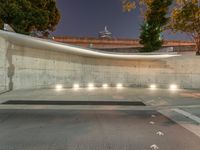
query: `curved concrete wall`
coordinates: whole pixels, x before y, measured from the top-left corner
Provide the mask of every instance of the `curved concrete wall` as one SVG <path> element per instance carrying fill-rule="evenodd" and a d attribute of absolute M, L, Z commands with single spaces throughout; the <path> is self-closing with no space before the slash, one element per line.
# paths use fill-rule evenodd
<path fill-rule="evenodd" d="M 63 84 L 67 87 L 71 87 L 74 83 L 78 83 L 84 86 L 90 83 L 95 83 L 95 85 L 99 86 L 103 83 L 113 84 L 122 83 L 127 86 L 147 86 L 152 83 L 158 84 L 161 87 L 168 87 L 169 84 L 174 83 L 178 84 L 181 88 L 200 89 L 200 57 L 194 56 L 187 56 L 171 57 L 172 55 L 120 55 L 95 52 L 89 50 L 56 43 L 20 35 L 13 33 L 6 33 L 0 30 L 0 90 L 36 88 L 41 88 L 52 87 L 56 84 Z M 74 54 L 73 49 L 80 50 L 80 54 L 78 51 Z M 16 37 L 20 37 L 17 40 Z"/>

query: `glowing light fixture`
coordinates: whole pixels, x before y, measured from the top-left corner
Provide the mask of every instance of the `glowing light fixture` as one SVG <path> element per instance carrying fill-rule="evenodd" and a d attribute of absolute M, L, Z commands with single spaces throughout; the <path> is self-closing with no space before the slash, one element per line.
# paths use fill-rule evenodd
<path fill-rule="evenodd" d="M 80 85 L 78 84 L 74 84 L 73 87 L 75 89 L 79 89 L 80 87 Z"/>
<path fill-rule="evenodd" d="M 157 88 L 156 84 L 152 84 L 148 87 L 152 90 L 155 90 Z"/>
<path fill-rule="evenodd" d="M 118 88 L 123 88 L 123 84 L 119 83 L 115 86 Z"/>
<path fill-rule="evenodd" d="M 174 91 L 178 89 L 178 86 L 175 84 L 171 84 L 169 87 L 170 90 Z"/>
<path fill-rule="evenodd" d="M 94 89 L 94 84 L 93 83 L 89 83 L 88 86 L 89 89 Z"/>
<path fill-rule="evenodd" d="M 104 88 L 108 88 L 108 84 L 103 84 L 102 87 Z"/>
<path fill-rule="evenodd" d="M 56 91 L 59 91 L 63 89 L 63 85 L 61 84 L 57 84 L 55 87 Z"/>

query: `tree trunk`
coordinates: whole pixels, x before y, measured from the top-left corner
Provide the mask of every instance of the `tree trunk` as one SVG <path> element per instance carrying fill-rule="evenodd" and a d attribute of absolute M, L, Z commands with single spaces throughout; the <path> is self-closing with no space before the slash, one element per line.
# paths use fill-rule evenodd
<path fill-rule="evenodd" d="M 200 55 L 200 40 L 197 44 L 196 42 L 196 55 Z"/>
<path fill-rule="evenodd" d="M 0 19 L 0 28 L 2 31 L 4 24 L 1 18 Z"/>
<path fill-rule="evenodd" d="M 196 48 L 196 55 L 199 55 L 200 57 L 200 34 L 195 38 Z"/>

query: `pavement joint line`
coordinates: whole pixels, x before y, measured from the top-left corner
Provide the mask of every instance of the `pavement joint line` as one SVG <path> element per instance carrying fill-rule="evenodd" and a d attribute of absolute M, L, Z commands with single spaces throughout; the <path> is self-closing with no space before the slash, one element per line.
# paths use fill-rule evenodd
<path fill-rule="evenodd" d="M 187 117 L 200 124 L 200 118 L 190 113 L 180 109 L 172 109 L 175 111 Z"/>
<path fill-rule="evenodd" d="M 184 106 L 125 106 L 107 105 L 96 106 L 94 105 L 63 105 L 65 106 L 59 105 L 16 105 L 0 104 L 0 109 L 55 109 L 60 110 L 58 109 L 75 110 L 83 110 L 87 109 L 96 110 L 153 110 L 160 111 L 164 110 L 175 109 L 175 110 L 181 108 L 200 108 L 200 105 Z M 156 117 L 157 116 L 152 116 L 152 118 Z M 197 117 L 198 118 L 197 120 L 199 121 L 199 118 Z M 195 119 L 197 118 L 195 117 L 194 117 Z M 190 114 L 189 116 L 191 116 Z"/>
<path fill-rule="evenodd" d="M 19 109 L 26 110 L 30 109 L 35 110 L 42 110 L 40 109 L 49 110 L 155 110 L 155 109 L 151 107 L 135 106 L 102 106 L 104 105 L 100 106 L 89 106 L 91 105 L 85 106 L 80 105 L 72 106 L 73 105 L 69 106 L 60 106 L 56 105 L 58 106 L 52 105 L 0 105 L 0 110 L 3 109 Z"/>
<path fill-rule="evenodd" d="M 108 105 L 94 106 L 96 105 L 18 105 L 12 104 L 14 105 L 6 104 L 0 104 L 0 109 L 10 108 L 11 109 L 29 109 L 61 109 L 67 109 L 71 110 L 76 109 L 76 110 L 81 109 L 102 110 L 106 109 L 112 110 L 116 109 L 117 110 L 158 110 L 169 109 L 172 107 L 163 107 L 147 106 L 126 106 Z M 171 108 L 175 108 L 177 107 L 173 107 Z"/>
<path fill-rule="evenodd" d="M 185 105 L 181 105 L 176 107 L 185 108 L 200 108 L 200 105 L 187 105 L 183 106 Z"/>

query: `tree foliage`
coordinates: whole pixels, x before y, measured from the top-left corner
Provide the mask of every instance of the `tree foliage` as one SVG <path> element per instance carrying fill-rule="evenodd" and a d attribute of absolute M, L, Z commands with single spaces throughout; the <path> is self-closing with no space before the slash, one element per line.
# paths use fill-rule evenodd
<path fill-rule="evenodd" d="M 126 0 L 122 0 L 122 3 L 123 11 L 127 12 L 131 12 L 130 11 L 136 8 L 136 2 L 134 1 Z"/>
<path fill-rule="evenodd" d="M 169 7 L 172 3 L 173 0 L 139 0 L 139 4 L 141 9 L 144 13 L 144 22 L 141 26 L 140 42 L 143 46 L 143 47 L 141 51 L 146 52 L 151 52 L 157 50 L 161 47 L 163 42 L 161 36 L 162 30 L 163 32 L 163 27 L 166 25 L 169 20 L 169 19 L 167 16 L 169 8 Z M 130 3 L 132 3 L 136 5 L 136 2 L 131 0 L 122 0 L 126 2 L 123 3 L 123 5 L 126 5 L 122 7 L 125 8 L 129 11 L 133 9 L 135 9 L 135 7 L 130 7 Z"/>
<path fill-rule="evenodd" d="M 143 45 L 143 48 L 139 51 L 144 52 L 150 52 L 160 49 L 163 43 L 163 41 L 160 35 L 161 31 L 161 29 L 157 26 L 155 24 L 155 26 L 151 24 L 150 25 L 146 22 L 142 25 L 141 26 L 140 43 L 141 44 Z"/>
<path fill-rule="evenodd" d="M 166 15 L 167 15 L 169 6 L 172 4 L 172 0 L 143 0 L 143 4 L 145 4 L 146 8 L 145 16 L 145 20 L 143 24 L 141 26 L 140 45 L 141 43 L 144 47 L 143 46 L 142 51 L 147 52 L 151 52 L 160 49 L 163 43 L 163 41 L 161 37 L 161 34 L 163 30 L 163 28 L 167 23 L 169 19 Z"/>
<path fill-rule="evenodd" d="M 178 0 L 176 5 L 172 12 L 171 19 L 169 26 L 173 31 L 178 32 L 178 31 L 186 33 L 192 36 L 196 44 L 196 54 L 199 55 L 200 55 L 200 2 L 197 0 Z"/>
<path fill-rule="evenodd" d="M 2 28 L 4 23 L 9 24 L 16 32 L 24 34 L 29 34 L 33 31 L 37 31 L 43 33 L 41 34 L 46 34 L 50 31 L 53 31 L 58 23 L 60 19 L 60 15 L 59 11 L 56 6 L 56 1 L 54 0 L 0 0 L 0 28 Z"/>

